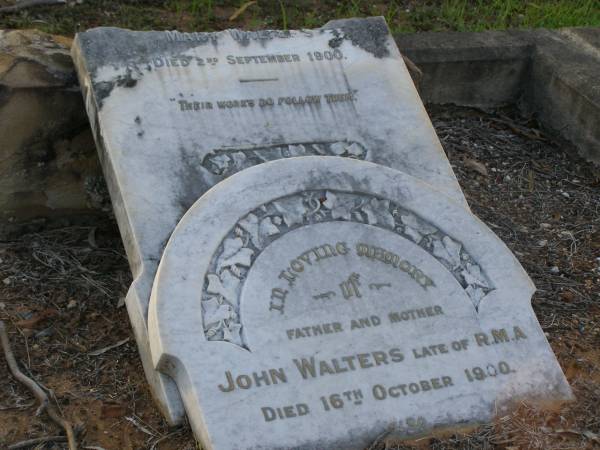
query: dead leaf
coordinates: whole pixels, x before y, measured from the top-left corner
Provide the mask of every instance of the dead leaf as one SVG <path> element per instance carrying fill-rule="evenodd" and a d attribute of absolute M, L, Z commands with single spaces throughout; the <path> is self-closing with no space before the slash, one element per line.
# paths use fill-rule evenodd
<path fill-rule="evenodd" d="M 256 3 L 256 1 L 249 1 L 245 3 L 239 8 L 229 17 L 229 21 L 233 21 L 239 17 L 240 15 L 244 13 L 246 9 Z"/>
<path fill-rule="evenodd" d="M 30 329 L 35 327 L 46 319 L 54 317 L 58 315 L 58 311 L 54 309 L 50 308 L 42 311 L 34 315 L 32 318 L 16 322 L 15 325 L 21 328 L 28 328 Z"/>
<path fill-rule="evenodd" d="M 574 302 L 575 296 L 572 291 L 564 291 L 559 294 L 560 299 L 565 302 L 570 303 Z"/>
<path fill-rule="evenodd" d="M 101 419 L 110 418 L 119 418 L 124 416 L 127 410 L 126 405 L 122 404 L 112 404 L 108 403 L 102 405 L 101 414 Z"/>
<path fill-rule="evenodd" d="M 488 172 L 486 166 L 482 163 L 470 158 L 465 158 L 464 162 L 466 167 L 475 171 L 484 176 L 488 176 Z"/>

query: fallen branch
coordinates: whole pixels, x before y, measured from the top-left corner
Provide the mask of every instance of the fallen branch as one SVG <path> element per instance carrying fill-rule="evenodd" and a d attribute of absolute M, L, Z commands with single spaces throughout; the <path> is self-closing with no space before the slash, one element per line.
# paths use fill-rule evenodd
<path fill-rule="evenodd" d="M 233 21 L 243 14 L 248 7 L 252 5 L 258 3 L 255 1 L 249 1 L 245 3 L 239 8 L 229 17 L 229 21 Z"/>
<path fill-rule="evenodd" d="M 589 430 L 584 430 L 582 431 L 574 429 L 557 429 L 553 430 L 555 433 L 570 434 L 579 436 L 583 436 L 593 442 L 600 444 L 600 435 L 594 433 Z"/>
<path fill-rule="evenodd" d="M 64 436 L 49 436 L 45 437 L 35 438 L 19 442 L 8 446 L 8 450 L 15 450 L 29 447 L 43 443 L 52 442 L 63 442 L 68 439 Z"/>
<path fill-rule="evenodd" d="M 25 0 L 19 2 L 14 5 L 4 7 L 0 8 L 0 13 L 12 13 L 17 12 L 21 10 L 37 6 L 47 5 L 51 5 L 66 4 L 66 0 Z"/>
<path fill-rule="evenodd" d="M 548 141 L 538 130 L 533 129 L 529 129 L 517 124 L 513 121 L 509 119 L 494 118 L 490 118 L 490 121 L 504 125 L 511 129 L 514 132 L 528 139 L 542 141 Z M 532 132 L 527 131 L 532 130 Z"/>
<path fill-rule="evenodd" d="M 64 419 L 58 414 L 50 403 L 47 395 L 41 387 L 32 379 L 23 374 L 19 368 L 11 348 L 10 343 L 4 322 L 0 320 L 0 340 L 10 372 L 16 379 L 30 390 L 40 404 L 36 414 L 39 415 L 45 410 L 50 418 L 64 430 L 66 434 L 69 447 L 69 450 L 77 450 L 77 445 L 72 427 L 70 423 Z"/>

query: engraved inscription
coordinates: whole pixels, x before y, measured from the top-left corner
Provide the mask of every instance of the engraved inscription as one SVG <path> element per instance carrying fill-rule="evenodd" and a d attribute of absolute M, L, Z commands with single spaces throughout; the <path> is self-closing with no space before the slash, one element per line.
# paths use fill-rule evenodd
<path fill-rule="evenodd" d="M 254 372 L 250 375 L 242 374 L 234 377 L 230 371 L 225 371 L 225 376 L 226 380 L 224 384 L 219 384 L 218 387 L 222 392 L 230 392 L 237 388 L 242 389 L 248 389 L 254 386 L 258 387 L 263 386 L 268 386 L 272 384 L 285 383 L 287 382 L 287 376 L 283 368 L 276 369 L 271 369 L 268 371 Z"/>
<path fill-rule="evenodd" d="M 356 273 L 352 273 L 347 280 L 343 281 L 339 285 L 342 295 L 345 299 L 349 299 L 355 295 L 357 298 L 361 298 L 362 296 L 359 289 L 360 285 L 360 275 Z"/>
<path fill-rule="evenodd" d="M 349 103 L 356 102 L 358 91 L 353 89 L 344 92 L 317 94 L 295 95 L 272 97 L 245 98 L 231 99 L 207 99 L 199 100 L 195 98 L 193 94 L 189 94 L 190 99 L 172 97 L 168 100 L 178 106 L 177 111 L 187 113 L 201 112 L 213 110 L 252 109 L 257 107 L 263 109 L 269 109 L 273 107 L 302 107 L 306 106 L 313 107 L 319 107 L 324 103 L 328 104 Z M 267 78 L 238 78 L 239 83 L 268 82 L 274 82 L 280 79 L 276 77 L 269 77 Z M 180 97 L 184 97 L 181 93 Z"/>
<path fill-rule="evenodd" d="M 329 291 L 315 295 L 313 295 L 313 299 L 318 300 L 325 299 L 329 299 L 336 296 L 336 293 L 333 291 Z"/>
<path fill-rule="evenodd" d="M 462 244 L 434 226 L 402 207 L 387 200 L 368 195 L 343 192 L 323 191 L 307 191 L 277 199 L 254 210 L 240 220 L 225 238 L 211 261 L 202 294 L 203 320 L 205 336 L 210 340 L 224 340 L 245 347 L 239 315 L 239 296 L 248 271 L 256 257 L 272 242 L 290 231 L 306 225 L 331 221 L 350 221 L 372 225 L 391 231 L 415 243 L 439 261 L 457 280 L 470 298 L 476 311 L 481 299 L 494 288 L 475 260 L 471 257 Z M 362 257 L 393 266 L 406 273 L 423 289 L 433 285 L 433 279 L 411 263 L 384 249 L 365 243 L 352 250 L 343 242 L 333 243 L 321 243 L 290 260 L 289 266 L 282 268 L 279 277 L 281 285 L 272 287 L 268 307 L 272 314 L 284 314 L 287 297 L 298 277 L 303 275 L 305 266 L 327 258 L 334 258 L 347 252 L 360 252 Z M 407 312 L 391 313 L 390 319 L 393 323 L 402 321 L 422 318 L 443 313 L 439 310 L 423 308 L 427 312 Z"/>
<path fill-rule="evenodd" d="M 238 389 L 244 390 L 286 383 L 294 378 L 305 380 L 374 368 L 406 362 L 410 356 L 414 360 L 468 351 L 471 341 L 468 337 L 447 342 L 438 343 L 412 348 L 410 354 L 405 354 L 399 347 L 393 347 L 387 350 L 377 350 L 323 359 L 319 359 L 314 356 L 291 358 L 286 367 L 292 367 L 297 370 L 291 372 L 281 367 L 265 369 L 259 372 L 235 375 L 230 371 L 224 371 L 224 381 L 216 386 L 221 392 L 228 393 Z M 455 385 L 451 377 L 442 376 L 416 382 L 414 386 L 409 383 L 396 385 L 391 389 L 380 385 L 373 386 L 373 397 L 378 400 L 416 394 Z M 479 381 L 516 372 L 506 361 L 463 369 L 468 382 Z M 338 322 L 334 322 L 287 330 L 289 340 L 305 337 L 318 336 L 343 332 L 343 325 Z M 528 339 L 518 326 L 513 326 L 513 331 L 521 337 L 515 340 Z M 508 334 L 505 328 L 491 331 Z M 477 334 L 472 338 L 477 342 Z"/>
<path fill-rule="evenodd" d="M 277 389 L 277 385 L 287 383 L 296 385 L 306 383 L 315 388 L 314 382 L 323 377 L 339 377 L 341 390 L 320 392 L 306 398 L 299 398 L 295 404 L 257 405 L 256 416 L 267 422 L 300 418 L 308 415 L 319 414 L 350 408 L 360 408 L 364 405 L 401 401 L 407 397 L 421 397 L 426 398 L 439 392 L 446 392 L 445 399 L 468 386 L 476 387 L 481 383 L 498 378 L 506 378 L 520 372 L 513 363 L 502 359 L 490 360 L 482 353 L 476 363 L 471 355 L 463 365 L 459 364 L 461 357 L 467 357 L 466 352 L 477 352 L 480 346 L 513 343 L 518 346 L 527 336 L 519 325 L 507 324 L 502 328 L 488 330 L 468 336 L 440 342 L 412 344 L 406 347 L 391 345 L 387 348 L 377 348 L 351 354 L 340 352 L 324 357 L 321 352 L 306 356 L 291 356 L 286 360 L 280 361 L 282 367 L 274 367 L 247 373 L 234 373 L 227 369 L 216 383 L 216 389 L 228 396 L 250 389 Z M 454 361 L 451 365 L 433 372 L 425 368 L 429 366 L 428 361 L 419 376 L 403 376 L 404 371 L 394 370 L 396 376 L 383 378 L 375 374 L 386 368 L 393 368 L 400 364 L 415 366 L 425 358 L 437 358 Z M 345 332 L 344 324 L 339 321 L 286 330 L 290 340 Z M 408 436 L 422 433 L 433 425 L 420 415 L 400 418 L 392 426 L 397 433 Z M 362 386 L 350 384 L 352 379 L 349 375 L 366 370 L 373 374 L 373 382 Z M 440 306 L 427 307 L 432 314 L 443 313 Z"/>
<path fill-rule="evenodd" d="M 303 62 L 310 63 L 319 63 L 334 62 L 347 59 L 340 49 L 334 49 L 332 50 L 317 50 L 308 52 L 304 55 L 293 53 L 269 53 L 250 55 L 239 55 L 229 54 L 222 57 L 215 55 L 202 57 L 179 53 L 159 55 L 154 56 L 147 60 L 143 60 L 139 62 L 130 61 L 126 63 L 126 66 L 139 71 L 141 67 L 145 66 L 147 70 L 158 70 L 166 68 L 173 69 L 190 69 L 204 68 L 219 65 L 262 65 L 295 64 Z M 211 33 L 179 33 L 179 35 L 198 35 L 208 40 L 212 39 Z"/>
<path fill-rule="evenodd" d="M 399 269 L 409 274 L 421 287 L 425 289 L 429 286 L 433 286 L 435 285 L 432 279 L 423 273 L 423 272 L 408 261 L 400 258 L 399 256 L 382 248 L 362 243 L 357 245 L 357 252 L 358 256 L 363 256 L 371 259 L 375 259 Z"/>
<path fill-rule="evenodd" d="M 370 283 L 369 285 L 369 289 L 373 290 L 379 290 L 385 287 L 391 287 L 391 283 Z"/>

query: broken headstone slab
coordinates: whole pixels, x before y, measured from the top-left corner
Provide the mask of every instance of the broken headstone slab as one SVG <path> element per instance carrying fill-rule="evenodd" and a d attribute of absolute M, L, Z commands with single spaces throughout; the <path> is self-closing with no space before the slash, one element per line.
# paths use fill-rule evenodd
<path fill-rule="evenodd" d="M 571 398 L 571 391 L 529 304 L 535 287 L 519 263 L 498 237 L 461 205 L 412 176 L 371 163 L 349 159 L 313 156 L 273 161 L 240 172 L 206 193 L 182 218 L 165 249 L 153 287 L 149 312 L 150 340 L 154 365 L 176 381 L 195 434 L 206 448 L 363 448 L 387 431 L 406 436 L 431 432 L 434 428 L 482 422 L 508 410 L 511 402 L 530 401 L 556 402 Z"/>
<path fill-rule="evenodd" d="M 15 234 L 23 234 L 24 222 L 35 223 L 41 222 L 42 218 L 60 217 L 67 212 L 92 212 L 88 186 L 99 177 L 100 171 L 91 136 L 87 128 L 81 97 L 77 90 L 75 71 L 69 54 L 71 39 L 51 35 L 35 30 L 0 30 L 0 239 L 6 239 Z"/>
<path fill-rule="evenodd" d="M 171 424 L 183 418 L 177 392 L 168 380 L 156 374 L 149 365 L 146 320 L 151 285 L 164 245 L 180 218 L 198 197 L 229 175 L 259 163 L 288 157 L 331 155 L 379 163 L 403 171 L 425 181 L 466 207 L 466 202 L 383 18 L 338 20 L 316 30 L 247 32 L 234 29 L 216 33 L 137 32 L 113 28 L 98 28 L 77 35 L 72 50 L 115 211 L 135 280 L 127 296 L 128 310 L 147 374 L 156 399 Z"/>

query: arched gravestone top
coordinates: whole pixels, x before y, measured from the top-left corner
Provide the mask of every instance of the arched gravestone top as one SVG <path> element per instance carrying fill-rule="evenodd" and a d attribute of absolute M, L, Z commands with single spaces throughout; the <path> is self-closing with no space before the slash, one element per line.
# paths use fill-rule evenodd
<path fill-rule="evenodd" d="M 571 398 L 570 389 L 529 304 L 534 287 L 524 270 L 499 238 L 465 208 L 412 176 L 366 162 L 334 157 L 304 157 L 270 162 L 238 173 L 207 192 L 180 221 L 165 250 L 152 291 L 148 323 L 154 367 L 175 379 L 195 434 L 207 448 L 362 448 L 390 428 L 402 434 L 421 433 L 435 427 L 489 420 L 496 411 L 505 411 L 511 401 L 530 400 L 560 401 Z"/>

